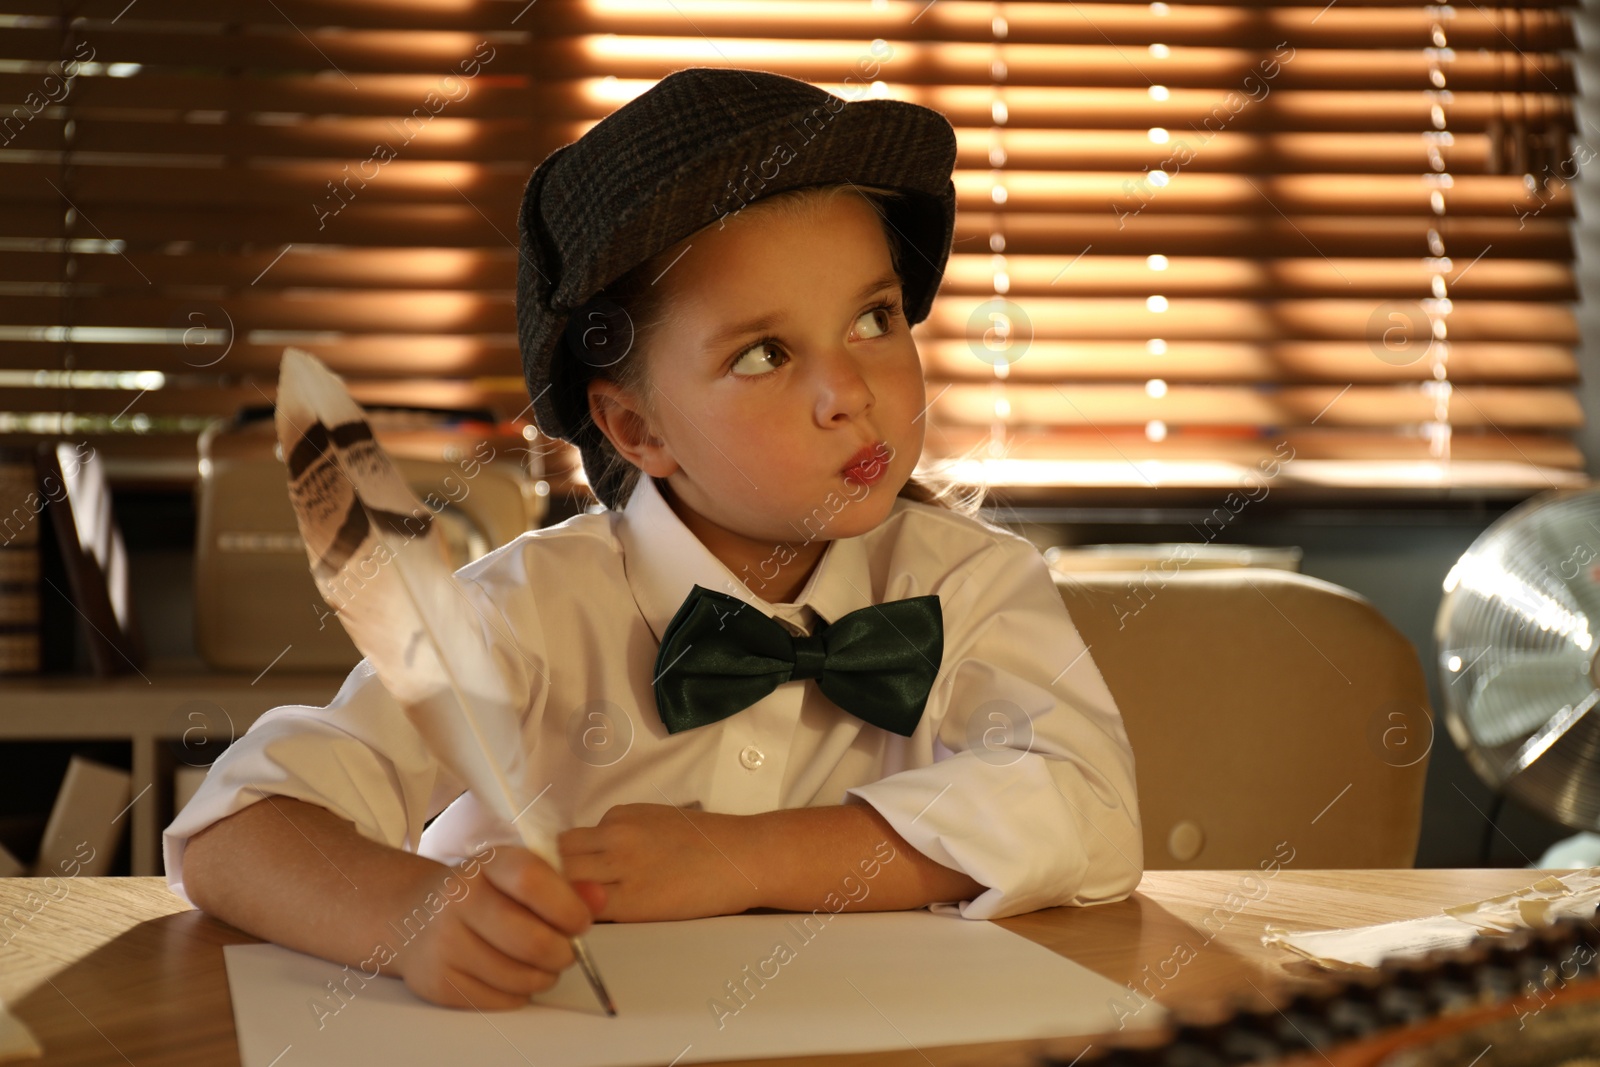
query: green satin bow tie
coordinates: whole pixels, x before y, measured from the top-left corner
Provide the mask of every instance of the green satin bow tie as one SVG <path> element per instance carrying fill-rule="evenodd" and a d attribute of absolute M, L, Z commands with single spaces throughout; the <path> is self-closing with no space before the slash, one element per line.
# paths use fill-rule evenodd
<path fill-rule="evenodd" d="M 920 719 L 941 660 L 943 648 L 942 615 L 937 594 L 907 598 L 851 611 L 830 624 L 820 621 L 810 636 L 792 636 L 781 624 L 739 598 L 695 585 L 667 626 L 655 664 L 658 711 L 670 734 L 716 722 L 752 705 L 785 681 L 814 678 L 822 692 L 839 707 L 885 730 L 910 737 Z"/>

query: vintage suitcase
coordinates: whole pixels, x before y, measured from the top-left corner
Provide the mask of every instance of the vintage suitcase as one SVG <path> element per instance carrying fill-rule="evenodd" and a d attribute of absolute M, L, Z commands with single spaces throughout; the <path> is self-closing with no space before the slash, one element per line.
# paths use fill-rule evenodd
<path fill-rule="evenodd" d="M 258 408 L 212 425 L 200 436 L 196 553 L 196 640 L 201 656 L 218 670 L 261 671 L 271 665 L 286 671 L 349 669 L 361 658 L 314 584 L 288 495 L 287 477 L 269 408 Z M 539 454 L 521 437 L 480 419 L 458 413 L 372 408 L 367 412 L 375 435 L 423 503 L 433 511 L 457 568 L 542 523 L 548 498 L 540 494 L 542 470 Z"/>

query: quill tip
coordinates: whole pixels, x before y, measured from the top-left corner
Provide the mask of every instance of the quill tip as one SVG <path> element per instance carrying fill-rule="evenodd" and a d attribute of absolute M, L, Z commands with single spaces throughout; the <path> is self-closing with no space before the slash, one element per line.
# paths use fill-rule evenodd
<path fill-rule="evenodd" d="M 572 944 L 578 961 L 590 985 L 608 1016 L 614 1017 L 618 1014 L 613 1001 L 597 970 L 584 942 L 581 937 L 572 937 Z"/>

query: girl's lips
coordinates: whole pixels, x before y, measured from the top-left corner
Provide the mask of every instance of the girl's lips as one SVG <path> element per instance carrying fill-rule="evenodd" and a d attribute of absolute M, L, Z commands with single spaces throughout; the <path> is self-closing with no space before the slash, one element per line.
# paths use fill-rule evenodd
<path fill-rule="evenodd" d="M 886 442 L 880 441 L 864 447 L 856 453 L 846 465 L 841 469 L 841 473 L 847 477 L 853 477 L 868 485 L 882 478 L 887 468 L 886 456 L 889 450 Z"/>

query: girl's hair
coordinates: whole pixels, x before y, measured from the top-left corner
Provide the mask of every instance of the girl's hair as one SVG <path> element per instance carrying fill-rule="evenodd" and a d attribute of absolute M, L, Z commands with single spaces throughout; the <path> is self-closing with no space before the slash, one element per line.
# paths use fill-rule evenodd
<path fill-rule="evenodd" d="M 585 307 L 603 303 L 609 315 L 624 315 L 617 334 L 631 340 L 627 355 L 610 365 L 591 369 L 588 377 L 613 381 L 652 411 L 644 352 L 657 328 L 671 320 L 672 311 L 664 297 L 664 288 L 652 284 L 668 265 L 669 246 L 620 277 L 595 296 Z M 800 187 L 754 201 L 742 210 L 780 211 L 791 217 L 811 208 L 823 206 L 845 191 L 859 192 L 880 217 L 895 272 L 903 278 L 901 238 L 887 220 L 889 203 L 903 197 L 897 190 L 875 186 L 843 183 Z M 910 478 L 897 496 L 951 510 L 977 520 L 987 492 L 985 485 L 968 486 L 956 480 L 950 470 L 985 447 L 981 443 L 968 455 L 939 463 Z M 627 500 L 642 472 L 618 453 L 603 433 L 596 432 L 603 482 L 620 485 L 616 499 Z M 573 356 L 575 367 L 584 365 Z"/>

